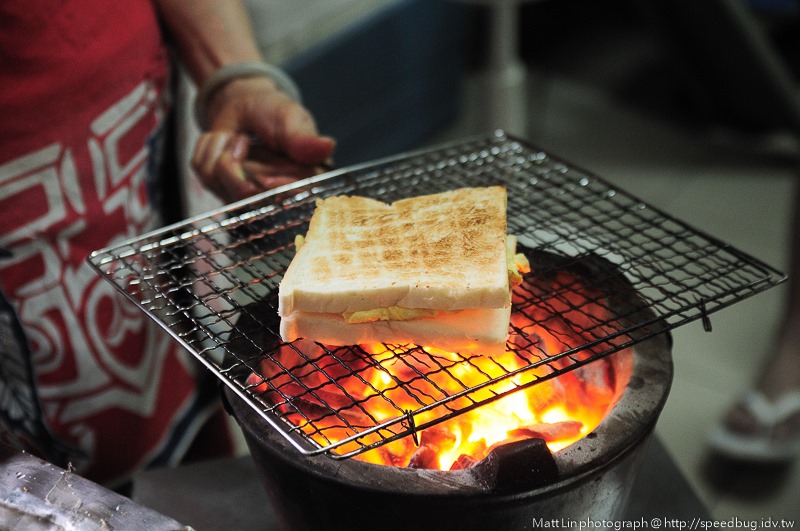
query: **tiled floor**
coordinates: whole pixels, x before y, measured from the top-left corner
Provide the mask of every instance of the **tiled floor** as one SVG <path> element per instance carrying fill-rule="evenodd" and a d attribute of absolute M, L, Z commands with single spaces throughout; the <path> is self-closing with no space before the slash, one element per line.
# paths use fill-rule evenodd
<path fill-rule="evenodd" d="M 797 149 L 791 141 L 755 148 L 756 141 L 718 134 L 702 134 L 626 106 L 599 89 L 560 78 L 531 75 L 529 141 L 608 180 L 653 205 L 785 271 L 788 258 L 786 246 L 791 197 L 798 177 Z M 785 468 L 743 467 L 711 457 L 705 446 L 705 433 L 736 395 L 747 387 L 758 370 L 774 332 L 784 289 L 780 286 L 711 315 L 713 331 L 707 334 L 699 322 L 687 325 L 674 331 L 675 376 L 672 390 L 656 430 L 713 516 L 719 519 L 788 518 L 800 527 L 800 462 Z M 453 139 L 490 130 L 492 126 L 474 113 L 481 108 L 478 82 L 468 83 L 464 116 L 435 140 Z"/>

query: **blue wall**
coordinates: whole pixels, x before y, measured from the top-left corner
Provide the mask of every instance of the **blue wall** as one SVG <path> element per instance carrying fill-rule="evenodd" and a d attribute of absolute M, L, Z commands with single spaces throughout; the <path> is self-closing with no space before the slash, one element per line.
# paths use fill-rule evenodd
<path fill-rule="evenodd" d="M 445 0 L 410 0 L 394 5 L 341 34 L 293 59 L 284 66 L 300 86 L 305 104 L 315 115 L 320 131 L 338 139 L 335 164 L 341 166 L 362 162 L 416 148 L 428 138 L 457 117 L 461 101 L 461 84 L 467 65 L 469 44 L 474 35 L 474 11 L 461 3 Z"/>

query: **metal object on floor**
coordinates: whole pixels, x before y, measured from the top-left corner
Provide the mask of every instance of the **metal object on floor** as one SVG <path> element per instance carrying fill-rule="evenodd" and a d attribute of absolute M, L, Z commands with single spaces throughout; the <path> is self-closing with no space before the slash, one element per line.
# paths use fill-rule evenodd
<path fill-rule="evenodd" d="M 198 358 L 300 452 L 311 455 L 327 452 L 333 457 L 348 457 L 403 437 L 519 390 L 522 386 L 515 383 L 510 391 L 495 390 L 520 374 L 533 375 L 526 388 L 697 319 L 710 326 L 709 314 L 785 281 L 785 274 L 653 207 L 604 180 L 500 131 L 491 134 L 335 171 L 273 191 L 91 254 L 89 261 L 93 267 Z M 392 385 L 417 401 L 415 410 L 399 409 L 387 419 L 377 419 L 363 405 L 370 400 L 394 407 L 384 392 L 374 388 L 370 396 L 348 396 L 346 392 L 332 402 L 322 390 L 327 385 L 342 391 L 341 379 L 362 377 L 347 365 L 355 358 L 380 371 L 399 358 L 378 361 L 358 347 L 330 350 L 320 346 L 311 357 L 293 344 L 282 344 L 276 326 L 275 292 L 294 253 L 294 237 L 305 233 L 317 198 L 343 194 L 364 195 L 388 201 L 461 187 L 503 184 L 508 190 L 508 229 L 533 255 L 531 280 L 567 267 L 587 268 L 590 281 L 579 293 L 569 284 L 538 291 L 533 280 L 516 296 L 512 316 L 535 318 L 537 308 L 563 308 L 560 322 L 567 324 L 552 334 L 581 339 L 580 345 L 565 341 L 561 352 L 548 351 L 526 326 L 513 326 L 509 348 L 523 360 L 522 366 L 488 375 L 478 383 L 464 386 L 450 368 L 475 362 L 460 355 L 430 370 L 461 387 L 454 393 L 440 387 L 435 395 L 417 392 L 416 384 L 431 375 L 418 372 L 407 380 L 394 380 Z M 320 420 L 333 418 L 345 436 L 328 440 Z M 284 366 L 278 353 L 287 349 L 298 355 L 299 365 Z M 246 355 L 230 346 L 234 342 L 251 344 Z M 434 419 L 421 423 L 418 415 L 434 411 Z M 314 377 L 314 385 L 296 376 L 297 371 Z M 653 314 L 643 319 L 642 309 Z"/>
<path fill-rule="evenodd" d="M 192 531 L 192 528 L 88 480 L 69 470 L 64 470 L 34 456 L 14 449 L 0 442 L 0 529 L 25 529 L 31 531 L 47 531 L 73 529 L 88 531 L 99 531 L 115 529 L 145 529 L 155 531 Z"/>

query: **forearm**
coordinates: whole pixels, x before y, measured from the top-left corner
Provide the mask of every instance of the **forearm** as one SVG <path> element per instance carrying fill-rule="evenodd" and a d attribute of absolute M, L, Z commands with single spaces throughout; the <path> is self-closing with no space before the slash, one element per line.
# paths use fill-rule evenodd
<path fill-rule="evenodd" d="M 335 144 L 333 138 L 320 136 L 312 115 L 299 101 L 298 91 L 291 79 L 279 70 L 264 65 L 254 38 L 247 11 L 240 0 L 153 0 L 167 29 L 175 41 L 182 60 L 199 89 L 195 101 L 198 123 L 203 131 L 196 144 L 191 163 L 201 181 L 213 192 L 226 201 L 238 200 L 263 190 L 286 184 L 318 172 L 318 165 L 330 160 Z M 254 135 L 264 144 L 259 153 L 250 152 Z"/>
<path fill-rule="evenodd" d="M 254 38 L 248 15 L 243 3 L 238 0 L 154 0 L 164 22 L 177 44 L 183 61 L 196 83 L 201 84 L 216 70 L 224 65 L 246 61 L 257 61 L 262 59 Z"/>

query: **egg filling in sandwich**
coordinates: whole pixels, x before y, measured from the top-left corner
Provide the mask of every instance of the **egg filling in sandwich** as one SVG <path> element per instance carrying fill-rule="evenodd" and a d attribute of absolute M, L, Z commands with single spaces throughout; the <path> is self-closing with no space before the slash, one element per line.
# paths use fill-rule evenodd
<path fill-rule="evenodd" d="M 500 186 L 467 188 L 401 200 L 390 204 L 364 197 L 337 196 L 318 200 L 307 234 L 296 239 L 297 251 L 279 287 L 280 334 L 285 341 L 304 338 L 335 346 L 371 343 L 414 344 L 461 352 L 495 353 L 503 351 L 508 334 L 511 305 L 510 290 L 528 266 L 524 257 L 515 254 L 516 239 L 506 235 L 506 189 Z"/>

